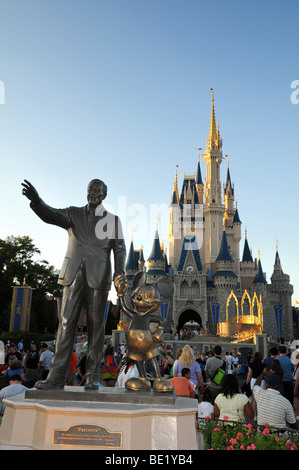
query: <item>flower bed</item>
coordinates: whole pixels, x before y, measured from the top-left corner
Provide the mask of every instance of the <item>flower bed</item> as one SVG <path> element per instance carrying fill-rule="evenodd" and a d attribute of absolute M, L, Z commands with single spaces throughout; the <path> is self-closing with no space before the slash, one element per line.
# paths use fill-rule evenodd
<path fill-rule="evenodd" d="M 197 421 L 197 430 L 203 434 L 204 450 L 293 450 L 299 450 L 299 432 L 290 430 L 283 432 L 273 429 L 267 424 L 264 425 L 263 429 L 257 430 L 250 424 L 245 424 L 240 422 L 236 423 L 230 422 L 226 419 L 224 421 L 214 420 L 207 418 Z"/>

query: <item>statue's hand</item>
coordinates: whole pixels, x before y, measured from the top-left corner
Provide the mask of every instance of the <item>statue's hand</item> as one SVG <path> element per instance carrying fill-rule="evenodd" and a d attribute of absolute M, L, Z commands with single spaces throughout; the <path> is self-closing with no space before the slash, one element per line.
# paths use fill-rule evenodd
<path fill-rule="evenodd" d="M 152 332 L 152 337 L 154 342 L 158 343 L 162 343 L 164 338 L 163 337 L 164 330 L 163 327 L 159 326 L 157 326 Z"/>
<path fill-rule="evenodd" d="M 38 193 L 34 187 L 29 181 L 25 180 L 24 179 L 24 183 L 21 183 L 23 187 L 22 194 L 26 196 L 30 201 L 38 203 L 36 202 L 38 202 L 40 198 Z"/>
<path fill-rule="evenodd" d="M 125 293 L 127 289 L 127 282 L 126 278 L 122 275 L 118 275 L 114 280 L 114 285 L 118 296 L 123 296 Z"/>

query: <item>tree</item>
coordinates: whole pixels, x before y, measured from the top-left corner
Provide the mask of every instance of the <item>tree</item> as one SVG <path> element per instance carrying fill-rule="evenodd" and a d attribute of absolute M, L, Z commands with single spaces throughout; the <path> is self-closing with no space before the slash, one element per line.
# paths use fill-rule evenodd
<path fill-rule="evenodd" d="M 25 281 L 28 286 L 34 288 L 32 299 L 32 303 L 30 321 L 30 328 L 34 331 L 38 331 L 46 327 L 49 329 L 49 325 L 46 324 L 45 314 L 49 309 L 47 302 L 49 302 L 49 296 L 58 297 L 62 295 L 62 288 L 57 284 L 58 278 L 58 271 L 45 260 L 38 261 L 33 258 L 40 255 L 40 251 L 34 244 L 32 239 L 27 236 L 11 236 L 2 241 L 0 238 L 0 332 L 9 330 L 10 310 L 12 295 L 12 287 L 20 285 Z"/>

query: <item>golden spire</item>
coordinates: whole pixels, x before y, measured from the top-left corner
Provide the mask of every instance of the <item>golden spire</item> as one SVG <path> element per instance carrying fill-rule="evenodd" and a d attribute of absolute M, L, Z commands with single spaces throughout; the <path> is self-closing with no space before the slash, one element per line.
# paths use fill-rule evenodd
<path fill-rule="evenodd" d="M 136 235 L 136 231 L 133 227 L 132 229 L 131 240 L 131 242 L 133 242 L 134 236 L 135 233 Z"/>
<path fill-rule="evenodd" d="M 177 198 L 178 203 L 179 201 L 179 196 L 178 185 L 177 170 L 178 165 L 176 165 L 175 177 L 174 184 L 174 193 L 175 191 Z"/>
<path fill-rule="evenodd" d="M 211 88 L 212 94 L 212 102 L 211 117 L 210 126 L 209 141 L 211 142 L 215 141 L 217 137 L 216 124 L 215 116 L 214 103 L 214 92 L 213 88 Z"/>

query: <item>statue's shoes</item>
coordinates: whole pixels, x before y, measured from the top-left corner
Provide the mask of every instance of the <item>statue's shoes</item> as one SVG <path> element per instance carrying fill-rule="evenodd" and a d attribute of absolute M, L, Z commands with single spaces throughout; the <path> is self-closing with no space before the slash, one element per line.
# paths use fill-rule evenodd
<path fill-rule="evenodd" d="M 39 390 L 60 390 L 64 389 L 64 384 L 58 383 L 54 383 L 49 380 L 45 380 L 43 381 L 39 381 L 35 383 L 35 388 L 37 388 Z"/>
<path fill-rule="evenodd" d="M 99 388 L 98 382 L 94 380 L 90 380 L 89 382 L 88 380 L 84 386 L 84 389 L 87 390 L 98 390 Z"/>
<path fill-rule="evenodd" d="M 174 390 L 173 384 L 169 381 L 167 379 L 161 378 L 155 378 L 153 384 L 153 391 L 156 392 L 173 392 Z"/>
<path fill-rule="evenodd" d="M 126 381 L 125 386 L 126 389 L 136 391 L 146 391 L 151 390 L 151 382 L 145 378 L 139 377 L 133 377 L 135 378 L 130 378 L 130 379 Z"/>

